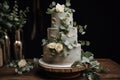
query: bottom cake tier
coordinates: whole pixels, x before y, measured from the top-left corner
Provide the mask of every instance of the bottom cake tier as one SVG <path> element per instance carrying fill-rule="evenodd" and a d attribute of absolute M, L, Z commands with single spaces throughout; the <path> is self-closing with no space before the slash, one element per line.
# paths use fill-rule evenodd
<path fill-rule="evenodd" d="M 46 47 L 44 47 L 43 52 L 43 61 L 50 64 L 54 64 L 58 65 L 56 64 L 61 65 L 67 65 L 72 64 L 76 61 L 80 61 L 81 59 L 81 46 L 79 46 L 70 50 L 68 50 L 64 49 L 65 54 L 68 54 L 65 56 L 61 56 L 60 52 L 58 55 L 52 56 L 50 50 Z"/>

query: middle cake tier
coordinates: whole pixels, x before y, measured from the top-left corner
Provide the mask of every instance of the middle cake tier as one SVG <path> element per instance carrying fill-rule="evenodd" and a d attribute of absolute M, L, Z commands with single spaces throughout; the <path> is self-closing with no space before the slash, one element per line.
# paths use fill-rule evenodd
<path fill-rule="evenodd" d="M 78 38 L 77 33 L 77 28 L 75 27 L 70 27 L 67 29 L 68 33 L 66 34 L 62 33 L 64 32 L 58 32 L 60 31 L 59 28 L 48 28 L 47 31 L 48 35 L 47 33 L 48 37 L 47 35 L 49 41 L 51 41 L 51 42 L 55 40 L 59 35 L 61 39 L 63 42 L 67 42 L 66 41 L 71 44 L 77 43 L 78 42 L 77 39 Z"/>

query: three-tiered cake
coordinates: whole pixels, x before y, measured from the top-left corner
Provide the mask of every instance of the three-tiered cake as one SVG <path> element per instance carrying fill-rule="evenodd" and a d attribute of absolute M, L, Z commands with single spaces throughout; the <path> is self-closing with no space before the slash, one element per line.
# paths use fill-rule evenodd
<path fill-rule="evenodd" d="M 62 4 L 61 6 L 59 3 L 52 2 L 52 3 L 48 9 L 47 13 L 50 14 L 51 14 L 51 27 L 47 29 L 47 34 L 48 39 L 47 40 L 43 40 L 43 56 L 42 58 L 43 62 L 44 62 L 51 65 L 58 65 L 62 67 L 69 67 L 76 61 L 80 61 L 81 59 L 81 44 L 78 43 L 77 38 L 78 37 L 77 34 L 77 27 L 73 26 L 73 14 L 74 10 L 69 7 L 70 5 L 70 4 L 66 2 L 66 5 Z"/>

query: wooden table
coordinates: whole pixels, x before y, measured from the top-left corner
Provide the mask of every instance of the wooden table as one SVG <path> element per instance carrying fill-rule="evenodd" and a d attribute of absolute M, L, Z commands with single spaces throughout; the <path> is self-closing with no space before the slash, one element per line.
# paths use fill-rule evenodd
<path fill-rule="evenodd" d="M 15 68 L 6 68 L 8 69 L 4 68 L 0 68 L 0 80 L 59 80 L 57 79 L 48 77 L 49 74 L 43 70 L 39 67 L 40 68 L 33 69 L 32 71 L 22 74 L 24 75 L 19 75 L 15 74 L 14 69 Z M 104 73 L 100 73 L 101 80 L 120 80 L 120 65 L 112 60 L 110 59 L 97 59 L 101 64 L 104 68 L 105 66 L 106 71 Z M 78 77 L 75 79 L 69 79 L 72 80 L 86 80 L 84 78 Z"/>

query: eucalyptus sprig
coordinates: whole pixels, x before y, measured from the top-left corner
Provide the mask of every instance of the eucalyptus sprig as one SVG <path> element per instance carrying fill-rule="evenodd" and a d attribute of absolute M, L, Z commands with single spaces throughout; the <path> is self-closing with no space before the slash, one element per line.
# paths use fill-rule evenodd
<path fill-rule="evenodd" d="M 20 75 L 26 72 L 30 72 L 33 68 L 37 68 L 38 66 L 38 62 L 39 64 L 38 60 L 40 59 L 35 58 L 31 61 L 25 59 L 17 60 L 15 60 L 11 61 L 10 63 L 6 65 L 7 68 L 11 67 L 15 68 L 15 74 L 16 72 L 19 76 Z"/>
<path fill-rule="evenodd" d="M 83 75 L 86 79 L 87 77 L 87 80 L 99 80 L 100 77 L 97 71 L 98 70 L 99 70 L 101 66 L 100 67 L 100 63 L 96 60 L 95 61 L 94 57 L 93 53 L 92 53 L 88 51 L 84 52 L 82 49 L 81 55 L 82 53 L 81 57 L 81 61 L 77 61 L 73 63 L 72 67 L 79 66 L 77 65 L 81 66 L 85 66 L 85 68 L 87 64 L 89 66 L 83 71 Z"/>
<path fill-rule="evenodd" d="M 26 23 L 27 19 L 25 18 L 27 18 L 27 14 L 29 11 L 29 7 L 25 7 L 27 8 L 24 10 L 19 9 L 19 5 L 18 7 L 17 1 L 15 1 L 12 12 L 11 13 L 11 17 L 10 15 L 11 19 L 11 20 L 13 24 L 12 25 L 12 29 L 17 30 L 22 28 Z"/>
<path fill-rule="evenodd" d="M 11 10 L 9 5 L 7 1 L 2 2 L 4 3 L 0 3 L 0 31 L 6 32 L 11 29 L 12 25 L 11 19 L 10 16 L 10 12 Z"/>

